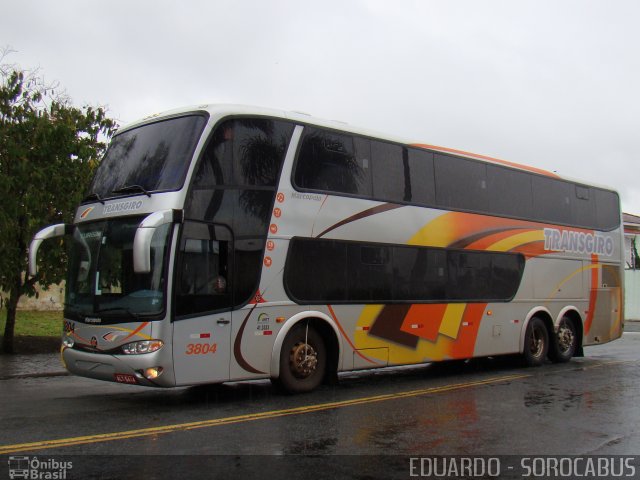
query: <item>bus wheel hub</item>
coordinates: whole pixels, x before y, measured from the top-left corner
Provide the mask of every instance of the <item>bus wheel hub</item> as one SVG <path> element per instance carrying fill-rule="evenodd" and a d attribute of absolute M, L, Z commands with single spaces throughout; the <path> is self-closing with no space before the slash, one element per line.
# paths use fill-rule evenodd
<path fill-rule="evenodd" d="M 301 342 L 295 345 L 291 351 L 290 362 L 292 373 L 299 378 L 308 378 L 315 370 L 318 362 L 317 357 L 317 353 L 311 345 Z"/>
<path fill-rule="evenodd" d="M 574 341 L 574 335 L 571 329 L 563 325 L 560 329 L 558 333 L 558 343 L 562 351 L 564 352 L 569 350 Z"/>

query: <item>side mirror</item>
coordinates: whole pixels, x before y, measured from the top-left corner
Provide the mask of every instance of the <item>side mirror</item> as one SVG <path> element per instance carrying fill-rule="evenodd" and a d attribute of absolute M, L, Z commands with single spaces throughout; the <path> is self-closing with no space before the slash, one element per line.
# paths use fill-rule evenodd
<path fill-rule="evenodd" d="M 31 242 L 29 249 L 29 275 L 34 276 L 37 274 L 37 253 L 42 242 L 45 240 L 72 234 L 75 227 L 73 225 L 63 224 L 55 224 L 47 227 L 41 230 L 36 234 Z"/>
<path fill-rule="evenodd" d="M 135 234 L 133 245 L 133 265 L 135 273 L 151 273 L 151 244 L 153 236 L 159 227 L 166 224 L 179 223 L 183 222 L 183 214 L 182 210 L 162 210 L 151 214 L 144 219 L 140 224 Z"/>

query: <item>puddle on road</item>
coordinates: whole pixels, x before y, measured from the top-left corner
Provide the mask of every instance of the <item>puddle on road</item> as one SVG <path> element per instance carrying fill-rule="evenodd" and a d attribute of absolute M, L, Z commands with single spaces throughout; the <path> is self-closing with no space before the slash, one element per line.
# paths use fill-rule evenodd
<path fill-rule="evenodd" d="M 327 437 L 329 438 L 321 438 L 305 441 L 292 442 L 283 452 L 286 455 L 325 455 L 335 453 L 335 447 L 338 442 L 337 438 Z"/>

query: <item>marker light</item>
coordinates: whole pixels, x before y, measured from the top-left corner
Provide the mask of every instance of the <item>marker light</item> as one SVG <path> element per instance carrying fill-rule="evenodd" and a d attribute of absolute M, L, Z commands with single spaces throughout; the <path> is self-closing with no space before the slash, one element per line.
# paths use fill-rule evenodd
<path fill-rule="evenodd" d="M 139 341 L 126 344 L 121 347 L 122 352 L 127 355 L 131 355 L 151 353 L 157 351 L 163 346 L 163 342 L 159 340 L 146 340 L 142 341 Z"/>

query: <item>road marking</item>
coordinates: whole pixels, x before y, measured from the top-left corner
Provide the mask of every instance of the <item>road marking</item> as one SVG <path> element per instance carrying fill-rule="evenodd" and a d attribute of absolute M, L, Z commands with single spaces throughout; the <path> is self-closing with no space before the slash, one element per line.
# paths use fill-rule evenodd
<path fill-rule="evenodd" d="M 272 419 L 287 416 L 311 413 L 328 410 L 412 397 L 435 394 L 500 383 L 531 377 L 531 374 L 515 374 L 464 383 L 454 384 L 409 391 L 353 399 L 257 413 L 178 424 L 124 431 L 68 438 L 64 438 L 27 443 L 0 446 L 0 455 L 34 451 L 38 450 L 58 448 L 102 442 L 144 437 L 202 428 L 206 428 L 260 420 Z"/>

